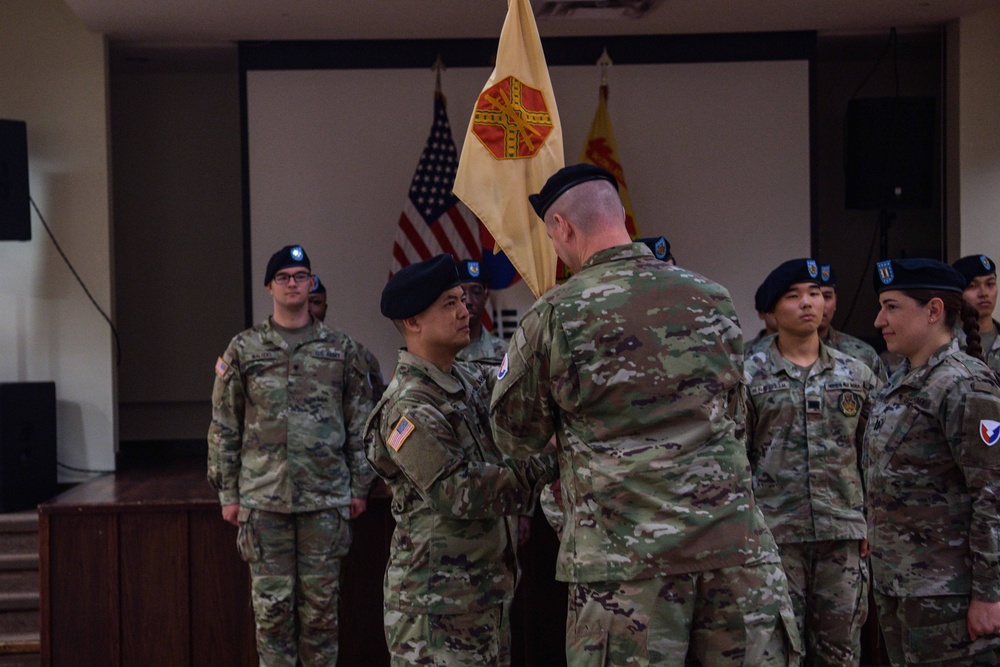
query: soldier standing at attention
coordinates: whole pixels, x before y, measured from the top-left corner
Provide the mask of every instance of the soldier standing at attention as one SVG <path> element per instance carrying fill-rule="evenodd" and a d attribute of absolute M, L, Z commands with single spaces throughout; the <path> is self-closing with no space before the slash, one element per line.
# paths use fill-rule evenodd
<path fill-rule="evenodd" d="M 837 295 L 836 290 L 837 278 L 832 266 L 823 264 L 820 268 L 820 288 L 825 304 L 822 319 L 819 324 L 819 337 L 827 346 L 857 359 L 866 364 L 881 381 L 888 380 L 887 371 L 876 350 L 863 340 L 837 330 L 832 327 L 832 319 L 837 309 Z"/>
<path fill-rule="evenodd" d="M 644 244 L 630 242 L 615 178 L 603 168 L 582 164 L 560 169 L 530 201 L 573 277 L 542 296 L 524 316 L 502 363 L 492 401 L 491 416 L 499 448 L 518 458 L 541 452 L 555 433 L 566 517 L 557 564 L 557 579 L 569 582 L 566 659 L 574 667 L 597 665 L 784 665 L 798 656 L 798 637 L 777 549 L 752 494 L 748 460 L 737 426 L 743 370 L 742 334 L 727 290 L 696 274 L 656 259 Z"/>
<path fill-rule="evenodd" d="M 996 264 L 986 255 L 973 255 L 964 257 L 954 263 L 953 267 L 961 273 L 967 282 L 963 295 L 966 301 L 977 310 L 979 318 L 979 330 L 984 361 L 995 371 L 1000 373 L 1000 338 L 998 334 L 1000 325 L 993 317 L 998 295 Z M 964 346 L 964 341 L 960 335 L 960 345 Z"/>
<path fill-rule="evenodd" d="M 238 545 L 241 556 L 249 563 L 260 665 L 270 666 L 336 666 L 338 651 L 338 613 L 340 559 L 347 554 L 351 540 L 348 518 L 358 517 L 365 509 L 368 490 L 374 476 L 364 457 L 362 430 L 373 404 L 354 341 L 344 333 L 330 329 L 309 315 L 308 296 L 312 281 L 309 259 L 301 246 L 286 246 L 271 257 L 263 280 L 273 298 L 273 314 L 262 323 L 236 336 L 216 365 L 212 422 L 208 433 L 209 452 L 208 479 L 219 494 L 224 520 L 239 526 Z"/>
<path fill-rule="evenodd" d="M 948 264 L 925 259 L 879 261 L 872 276 L 881 307 L 874 324 L 885 338 L 889 350 L 907 358 L 875 399 L 865 436 L 865 473 L 872 572 L 880 625 L 892 666 L 901 667 L 917 663 L 969 667 L 996 667 L 1000 662 L 1000 515 L 997 509 L 1000 486 L 1000 392 L 996 375 L 976 356 L 980 352 L 976 313 L 961 297 L 967 280 Z M 952 330 L 960 319 L 968 340 L 968 354 L 960 351 Z"/>
<path fill-rule="evenodd" d="M 880 382 L 863 362 L 829 347 L 819 339 L 818 330 L 824 307 L 819 268 L 812 259 L 795 259 L 781 264 L 764 280 L 762 308 L 774 316 L 779 330 L 769 346 L 747 356 L 745 367 L 749 397 L 747 404 L 747 447 L 753 474 L 753 492 L 777 543 L 788 582 L 800 636 L 805 640 L 805 665 L 837 667 L 859 666 L 861 655 L 861 630 L 868 613 L 867 545 L 860 463 L 861 443 L 872 400 Z"/>
<path fill-rule="evenodd" d="M 466 306 L 469 313 L 470 343 L 458 353 L 457 359 L 463 361 L 491 360 L 497 363 L 502 359 L 506 351 L 507 343 L 501 338 L 493 334 L 483 326 L 482 316 L 489 297 L 489 278 L 485 265 L 476 260 L 460 260 L 456 265 L 464 294 Z"/>
<path fill-rule="evenodd" d="M 392 665 L 506 667 L 510 662 L 509 610 L 516 576 L 516 515 L 525 508 L 538 481 L 555 477 L 554 458 L 548 455 L 545 467 L 537 457 L 519 473 L 506 461 L 494 444 L 488 421 L 489 396 L 496 376 L 479 365 L 455 362 L 455 354 L 469 343 L 469 317 L 454 260 L 445 254 L 405 267 L 392 276 L 382 292 L 381 313 L 396 325 L 406 342 L 388 388 L 367 422 L 365 438 L 368 460 L 393 492 L 392 513 L 396 522 L 384 584 L 385 632 Z"/>

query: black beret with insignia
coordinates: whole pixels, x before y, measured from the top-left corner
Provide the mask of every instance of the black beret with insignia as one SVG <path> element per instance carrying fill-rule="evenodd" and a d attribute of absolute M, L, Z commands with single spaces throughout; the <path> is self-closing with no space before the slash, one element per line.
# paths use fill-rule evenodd
<path fill-rule="evenodd" d="M 467 259 L 459 261 L 456 265 L 461 282 L 475 282 L 488 285 L 489 281 L 489 275 L 485 265 L 481 261 Z"/>
<path fill-rule="evenodd" d="M 961 258 L 951 265 L 965 277 L 967 286 L 974 279 L 981 276 L 994 275 L 997 273 L 995 264 L 990 258 L 985 255 L 972 255 Z"/>
<path fill-rule="evenodd" d="M 788 290 L 792 285 L 800 283 L 814 283 L 820 285 L 819 268 L 814 260 L 807 258 L 801 258 L 784 262 L 770 273 L 758 290 L 759 299 L 755 295 L 755 305 L 759 312 L 771 312 L 778 301 Z"/>
<path fill-rule="evenodd" d="M 636 242 L 642 242 L 651 250 L 656 258 L 665 261 L 673 259 L 671 252 L 671 246 L 664 236 L 650 237 L 636 239 Z"/>
<path fill-rule="evenodd" d="M 325 285 L 321 281 L 318 275 L 314 274 L 314 283 L 313 288 L 309 291 L 312 293 L 320 293 L 325 294 L 327 291 Z"/>
<path fill-rule="evenodd" d="M 604 180 L 614 185 L 617 192 L 619 185 L 614 175 L 602 168 L 594 165 L 582 163 L 565 167 L 559 170 L 548 179 L 540 192 L 536 194 L 529 195 L 528 200 L 539 217 L 544 219 L 544 214 L 549 208 L 560 196 L 573 187 L 585 182 L 595 180 Z"/>
<path fill-rule="evenodd" d="M 933 259 L 900 259 L 880 261 L 876 265 L 873 272 L 873 285 L 876 293 L 892 290 L 924 289 L 963 292 L 967 282 L 965 278 L 958 270 L 947 264 Z"/>
<path fill-rule="evenodd" d="M 277 271 L 287 268 L 301 266 L 308 270 L 311 270 L 310 260 L 302 247 L 298 245 L 290 245 L 283 248 L 272 255 L 267 265 L 264 281 L 266 287 L 272 280 Z"/>
<path fill-rule="evenodd" d="M 825 264 L 827 265 L 820 265 L 820 284 L 823 286 L 835 287 L 837 284 L 837 277 L 832 265 Z"/>
<path fill-rule="evenodd" d="M 420 314 L 434 303 L 442 293 L 460 284 L 459 276 L 453 256 L 446 254 L 441 254 L 430 259 L 406 266 L 390 277 L 382 292 L 380 306 L 382 315 L 393 320 L 405 319 Z"/>

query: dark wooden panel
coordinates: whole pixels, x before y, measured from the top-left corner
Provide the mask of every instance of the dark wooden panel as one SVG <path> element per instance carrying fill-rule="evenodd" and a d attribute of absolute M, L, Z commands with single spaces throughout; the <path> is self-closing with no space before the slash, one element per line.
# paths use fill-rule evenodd
<path fill-rule="evenodd" d="M 390 499 L 384 496 L 373 495 L 369 500 L 366 512 L 352 522 L 353 541 L 351 551 L 342 562 L 341 583 L 339 667 L 381 667 L 390 665 L 383 632 L 383 601 L 382 584 L 388 559 L 390 539 L 395 525 L 391 516 Z"/>
<path fill-rule="evenodd" d="M 122 664 L 127 666 L 188 667 L 190 655 L 190 611 L 187 513 L 181 510 L 151 513 L 123 513 L 119 515 L 122 636 Z"/>
<path fill-rule="evenodd" d="M 41 517 L 49 543 L 44 549 L 46 565 L 42 573 L 44 616 L 48 618 L 47 635 L 43 651 L 48 657 L 47 664 L 71 667 L 117 667 L 120 663 L 120 621 L 118 601 L 119 579 L 117 552 L 117 527 L 114 515 L 61 515 L 47 516 Z"/>
<path fill-rule="evenodd" d="M 249 567 L 239 556 L 236 547 L 237 528 L 223 521 L 218 506 L 201 511 L 192 511 L 189 515 L 190 550 L 191 614 L 191 649 L 190 664 L 194 667 L 252 667 L 258 664 L 255 642 L 255 628 L 250 600 Z"/>

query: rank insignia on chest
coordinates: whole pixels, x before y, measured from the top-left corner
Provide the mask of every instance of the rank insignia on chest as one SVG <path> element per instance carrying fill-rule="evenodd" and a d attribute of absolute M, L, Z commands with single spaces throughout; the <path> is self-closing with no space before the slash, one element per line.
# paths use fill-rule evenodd
<path fill-rule="evenodd" d="M 217 374 L 220 378 L 224 377 L 229 369 L 229 365 L 224 361 L 222 357 L 219 357 L 215 365 L 215 370 Z"/>
<path fill-rule="evenodd" d="M 412 434 L 415 429 L 415 425 L 405 417 L 402 417 L 393 429 L 386 443 L 394 450 L 398 452 L 403 445 L 406 439 Z"/>
<path fill-rule="evenodd" d="M 841 394 L 840 401 L 840 408 L 843 414 L 848 417 L 854 417 L 859 413 L 860 405 L 857 395 L 851 391 L 845 391 Z"/>
<path fill-rule="evenodd" d="M 980 420 L 980 435 L 984 443 L 990 447 L 994 446 L 1000 439 L 1000 422 L 989 420 Z"/>

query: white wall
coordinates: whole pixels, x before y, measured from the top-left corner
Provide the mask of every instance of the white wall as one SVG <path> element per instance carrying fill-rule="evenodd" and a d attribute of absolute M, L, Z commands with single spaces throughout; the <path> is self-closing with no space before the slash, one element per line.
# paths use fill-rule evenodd
<path fill-rule="evenodd" d="M 61 0 L 6 0 L 0 4 L 0 117 L 26 121 L 29 153 L 30 192 L 60 244 L 101 307 L 110 315 L 111 299 L 109 184 L 105 42 L 102 36 L 89 33 Z M 106 470 L 114 468 L 116 425 L 114 352 L 110 329 L 78 285 L 33 213 L 31 242 L 0 242 L 0 382 L 55 381 L 57 400 L 58 460 L 65 465 L 90 470 Z M 60 480 L 69 482 L 89 476 L 60 469 Z"/>
<path fill-rule="evenodd" d="M 610 73 L 609 109 L 624 170 L 642 236 L 666 235 L 680 264 L 725 285 L 732 294 L 746 334 L 753 336 L 760 327 L 753 306 L 753 292 L 770 268 L 790 257 L 808 256 L 810 243 L 808 62 L 801 61 L 614 66 Z M 435 75 L 429 70 L 248 71 L 247 80 L 252 264 L 255 320 L 270 314 L 271 302 L 261 283 L 268 256 L 287 243 L 302 243 L 329 292 L 330 322 L 356 337 L 377 355 L 387 376 L 392 370 L 401 340 L 392 325 L 378 314 L 379 296 L 388 274 L 399 214 L 431 124 Z M 598 103 L 599 69 L 593 66 L 558 66 L 550 69 L 562 124 L 567 165 L 577 162 Z M 490 72 L 485 68 L 458 68 L 444 72 L 442 83 L 455 142 L 461 150 L 473 104 Z M 522 285 L 504 300 L 524 312 L 534 299 Z"/>
<path fill-rule="evenodd" d="M 1000 5 L 960 20 L 958 45 L 959 94 L 959 150 L 960 180 L 958 184 L 960 195 L 960 255 L 985 254 L 1000 262 L 1000 117 Z"/>

